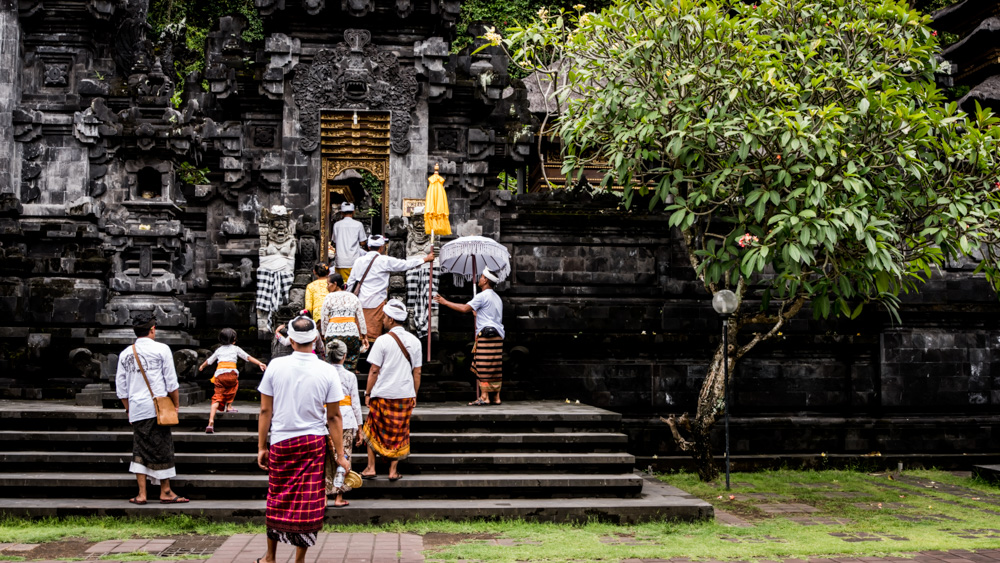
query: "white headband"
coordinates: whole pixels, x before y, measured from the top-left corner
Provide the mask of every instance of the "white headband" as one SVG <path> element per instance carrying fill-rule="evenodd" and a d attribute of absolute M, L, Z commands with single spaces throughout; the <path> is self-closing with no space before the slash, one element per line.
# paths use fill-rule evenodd
<path fill-rule="evenodd" d="M 492 272 L 488 268 L 483 270 L 482 275 L 484 276 L 494 284 L 499 283 L 499 278 Z"/>
<path fill-rule="evenodd" d="M 320 336 L 313 320 L 307 317 L 298 317 L 287 324 L 288 335 L 291 340 L 299 344 L 309 344 L 316 340 Z M 297 331 L 292 324 L 302 318 L 309 320 L 312 327 L 309 331 Z"/>
<path fill-rule="evenodd" d="M 407 311 L 404 304 L 397 299 L 390 299 L 383 307 L 383 312 L 391 318 L 399 322 L 405 321 L 407 317 Z"/>
<path fill-rule="evenodd" d="M 368 244 L 369 248 L 375 248 L 383 246 L 387 241 L 382 235 L 375 235 L 368 238 Z"/>
<path fill-rule="evenodd" d="M 341 204 L 341 212 L 352 212 L 356 209 L 355 208 L 354 204 L 347 202 L 345 202 Z"/>

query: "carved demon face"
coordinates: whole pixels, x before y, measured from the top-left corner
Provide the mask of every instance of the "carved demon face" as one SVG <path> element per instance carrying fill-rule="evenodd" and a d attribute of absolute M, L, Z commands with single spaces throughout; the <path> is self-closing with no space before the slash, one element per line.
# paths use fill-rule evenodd
<path fill-rule="evenodd" d="M 282 244 L 291 238 L 292 234 L 290 228 L 290 219 L 279 219 L 273 219 L 270 226 L 270 230 L 268 234 L 271 241 L 277 244 Z"/>

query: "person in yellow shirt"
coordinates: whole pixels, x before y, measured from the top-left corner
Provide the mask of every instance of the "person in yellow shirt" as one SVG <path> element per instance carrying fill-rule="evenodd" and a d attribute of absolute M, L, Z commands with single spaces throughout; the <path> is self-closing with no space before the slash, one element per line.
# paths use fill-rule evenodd
<path fill-rule="evenodd" d="M 313 272 L 317 279 L 307 285 L 305 295 L 305 309 L 309 311 L 315 323 L 319 323 L 322 317 L 322 308 L 326 297 L 329 292 L 328 287 L 328 281 L 330 272 L 330 268 L 325 264 L 319 263 L 314 266 Z"/>

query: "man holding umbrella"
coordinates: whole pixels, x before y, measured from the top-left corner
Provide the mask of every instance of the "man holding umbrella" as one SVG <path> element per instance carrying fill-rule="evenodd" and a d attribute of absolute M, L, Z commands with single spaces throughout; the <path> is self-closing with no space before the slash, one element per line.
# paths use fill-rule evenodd
<path fill-rule="evenodd" d="M 502 364 L 503 342 L 505 335 L 502 319 L 503 306 L 501 299 L 494 289 L 500 278 L 487 268 L 482 273 L 477 282 L 480 292 L 466 304 L 454 303 L 436 294 L 434 300 L 441 305 L 462 313 L 474 312 L 475 318 L 476 340 L 473 350 L 473 358 L 472 371 L 477 379 L 479 395 L 477 399 L 468 405 L 490 405 L 490 394 L 496 394 L 492 404 L 501 404 L 500 393 L 502 382 Z"/>

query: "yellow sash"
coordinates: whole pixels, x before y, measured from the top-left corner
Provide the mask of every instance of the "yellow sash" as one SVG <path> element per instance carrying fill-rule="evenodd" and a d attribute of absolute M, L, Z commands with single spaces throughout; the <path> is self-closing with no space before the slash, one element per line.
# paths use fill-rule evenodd
<path fill-rule="evenodd" d="M 352 316 L 350 317 L 330 317 L 328 321 L 330 323 L 334 323 L 334 324 L 354 322 L 356 318 Z"/>
<path fill-rule="evenodd" d="M 350 396 L 347 396 L 339 402 L 340 407 L 341 406 L 349 406 L 352 404 L 352 400 Z"/>
<path fill-rule="evenodd" d="M 235 371 L 237 370 L 237 366 L 236 362 L 232 362 L 220 361 L 217 365 L 217 372 L 220 370 L 230 370 Z M 214 375 L 210 380 L 210 382 L 215 383 L 216 379 Z"/>

